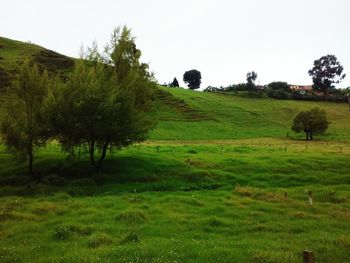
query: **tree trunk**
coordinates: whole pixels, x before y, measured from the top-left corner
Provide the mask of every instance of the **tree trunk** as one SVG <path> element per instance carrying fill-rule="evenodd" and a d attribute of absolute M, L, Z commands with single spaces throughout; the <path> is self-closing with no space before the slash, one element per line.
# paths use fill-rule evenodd
<path fill-rule="evenodd" d="M 95 154 L 95 142 L 93 141 L 92 140 L 89 144 L 89 152 L 90 160 L 93 166 L 96 167 L 95 157 L 94 152 Z"/>
<path fill-rule="evenodd" d="M 324 91 L 324 97 L 325 101 L 328 101 L 329 94 L 329 90 L 328 89 L 324 89 L 323 93 Z"/>
<path fill-rule="evenodd" d="M 28 167 L 30 175 L 30 176 L 34 178 L 35 177 L 33 165 L 33 160 L 34 160 L 32 148 L 30 147 L 28 150 Z"/>
<path fill-rule="evenodd" d="M 90 160 L 92 164 L 95 168 L 98 175 L 99 176 L 103 175 L 102 174 L 102 164 L 105 159 L 107 150 L 110 142 L 110 137 L 106 137 L 105 141 L 102 146 L 100 156 L 97 162 L 96 163 L 95 156 L 95 142 L 93 141 L 90 143 L 89 148 Z"/>
<path fill-rule="evenodd" d="M 108 137 L 106 138 L 101 150 L 101 154 L 99 160 L 97 164 L 97 168 L 98 176 L 101 176 L 102 174 L 102 164 L 105 159 L 106 155 L 106 152 L 108 148 L 110 141 L 110 137 Z"/>
<path fill-rule="evenodd" d="M 306 141 L 310 140 L 309 139 L 309 132 L 308 131 L 304 131 L 306 135 Z"/>
<path fill-rule="evenodd" d="M 310 139 L 312 142 L 313 138 L 313 134 L 312 131 L 308 132 L 310 133 Z"/>

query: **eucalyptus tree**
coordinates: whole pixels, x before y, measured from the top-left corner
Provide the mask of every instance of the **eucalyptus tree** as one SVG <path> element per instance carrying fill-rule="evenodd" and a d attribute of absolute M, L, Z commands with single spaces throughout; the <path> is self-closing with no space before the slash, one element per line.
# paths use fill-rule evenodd
<path fill-rule="evenodd" d="M 325 100 L 328 100 L 329 92 L 330 90 L 335 88 L 334 84 L 338 84 L 347 76 L 343 72 L 344 68 L 340 63 L 335 55 L 326 55 L 314 61 L 313 68 L 309 70 L 309 74 L 312 78 L 314 84 L 313 88 L 322 92 L 324 95 Z"/>

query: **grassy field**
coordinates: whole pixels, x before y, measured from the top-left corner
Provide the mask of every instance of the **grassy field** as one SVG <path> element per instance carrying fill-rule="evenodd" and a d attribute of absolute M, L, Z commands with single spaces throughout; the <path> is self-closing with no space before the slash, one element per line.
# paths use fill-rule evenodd
<path fill-rule="evenodd" d="M 294 117 L 302 110 L 306 110 L 316 106 L 326 110 L 328 119 L 330 123 L 328 131 L 322 138 L 326 140 L 350 140 L 350 115 L 348 107 L 345 103 L 343 104 L 320 102 L 311 102 L 287 100 L 279 100 L 264 98 L 248 98 L 236 96 L 200 92 L 181 89 L 169 88 L 163 88 L 164 95 L 159 97 L 156 107 L 157 111 L 156 115 L 160 120 L 158 126 L 151 134 L 151 139 L 172 140 L 227 140 L 247 138 L 256 138 L 267 137 L 282 138 L 286 137 L 287 133 L 294 138 L 304 138 L 304 134 L 296 135 L 291 131 L 291 127 Z"/>
<path fill-rule="evenodd" d="M 158 123 L 147 142 L 108 154 L 101 177 L 97 177 L 89 164 L 87 150 L 82 147 L 74 160 L 66 157 L 57 143 L 52 142 L 36 154 L 35 166 L 42 176 L 42 182 L 36 184 L 27 176 L 26 165 L 14 160 L 0 143 L 0 263 L 77 262 L 199 262 L 300 263 L 302 250 L 314 250 L 317 263 L 350 263 L 350 116 L 347 104 L 266 99 L 205 93 L 180 89 L 160 88 L 156 95 L 154 110 L 151 114 Z M 23 58 L 34 58 L 44 66 L 64 74 L 69 72 L 70 59 L 56 54 L 34 45 L 0 38 L 0 84 L 12 78 Z M 314 142 L 303 142 L 304 134 L 294 134 L 290 128 L 294 117 L 298 112 L 317 106 L 326 110 L 330 125 L 325 135 L 317 135 Z M 313 192 L 314 206 L 308 203 L 308 190 Z M 3 93 L 0 97 L 0 114 L 6 97 Z"/>
<path fill-rule="evenodd" d="M 308 143 L 284 139 L 251 139 L 249 140 L 198 142 L 187 141 L 183 142 L 153 141 L 109 155 L 104 172 L 103 178 L 95 178 L 83 150 L 79 160 L 66 161 L 58 146 L 53 144 L 39 154 L 37 165 L 45 175 L 44 183 L 23 187 L 27 179 L 23 174 L 23 167 L 16 165 L 2 149 L 0 157 L 2 180 L 1 195 L 0 262 L 301 262 L 302 249 L 310 249 L 316 252 L 317 262 L 346 262 L 350 257 L 350 143 L 326 142 Z M 315 204 L 312 208 L 306 199 L 308 190 L 313 191 Z"/>

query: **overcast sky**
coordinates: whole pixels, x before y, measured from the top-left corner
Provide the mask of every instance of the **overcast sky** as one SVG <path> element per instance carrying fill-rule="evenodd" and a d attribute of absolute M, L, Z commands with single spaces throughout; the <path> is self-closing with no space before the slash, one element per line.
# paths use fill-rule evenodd
<path fill-rule="evenodd" d="M 227 85 L 245 81 L 246 72 L 253 70 L 258 73 L 258 83 L 263 84 L 279 80 L 294 84 L 312 84 L 311 78 L 306 74 L 312 66 L 314 60 L 323 55 L 332 54 L 336 55 L 344 67 L 348 76 L 339 87 L 350 87 L 350 0 L 186 0 L 169 1 L 163 0 L 101 0 L 97 1 L 87 0 L 12 0 L 2 1 L 0 11 L 0 35 L 6 37 L 24 41 L 29 41 L 70 56 L 78 57 L 81 44 L 88 45 L 95 39 L 102 46 L 107 42 L 114 27 L 126 24 L 137 38 L 136 43 L 143 53 L 142 60 L 149 63 L 160 83 L 169 82 L 176 76 L 183 86 L 182 77 L 185 70 L 198 69 L 202 74 L 202 87 Z"/>

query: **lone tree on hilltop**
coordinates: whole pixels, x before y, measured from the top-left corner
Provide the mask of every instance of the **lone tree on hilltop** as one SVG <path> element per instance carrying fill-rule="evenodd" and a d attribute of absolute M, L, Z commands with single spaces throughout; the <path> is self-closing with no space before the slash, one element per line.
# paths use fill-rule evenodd
<path fill-rule="evenodd" d="M 18 79 L 9 90 L 9 99 L 6 101 L 4 115 L 1 121 L 0 130 L 1 136 L 8 150 L 17 158 L 28 162 L 28 168 L 29 172 L 32 177 L 38 177 L 34 170 L 33 163 L 36 150 L 45 144 L 49 137 L 46 119 L 46 115 L 48 103 L 48 99 L 50 92 L 49 86 L 50 86 L 48 75 L 46 71 L 41 74 L 36 65 L 32 66 L 26 60 L 20 68 Z"/>
<path fill-rule="evenodd" d="M 176 77 L 175 77 L 173 81 L 170 85 L 172 87 L 179 87 L 179 83 Z"/>
<path fill-rule="evenodd" d="M 183 80 L 188 86 L 191 90 L 197 89 L 200 87 L 201 81 L 201 75 L 200 71 L 193 69 L 194 70 L 187 71 L 184 73 Z"/>
<path fill-rule="evenodd" d="M 313 89 L 323 92 L 325 100 L 328 100 L 329 91 L 335 88 L 334 85 L 339 83 L 345 78 L 346 74 L 343 74 L 343 67 L 334 55 L 326 55 L 314 61 L 314 65 L 312 69 L 310 69 L 308 73 L 312 77 L 313 83 Z"/>
<path fill-rule="evenodd" d="M 259 75 L 255 72 L 253 71 L 246 73 L 247 84 L 247 88 L 250 89 L 250 90 L 255 88 L 255 82 L 258 76 Z"/>
<path fill-rule="evenodd" d="M 306 140 L 313 140 L 313 134 L 317 133 L 322 134 L 327 130 L 329 123 L 327 120 L 326 116 L 326 112 L 317 107 L 315 107 L 308 111 L 301 111 L 295 118 L 293 123 L 292 130 L 298 133 L 299 132 L 304 131 L 306 135 Z"/>

